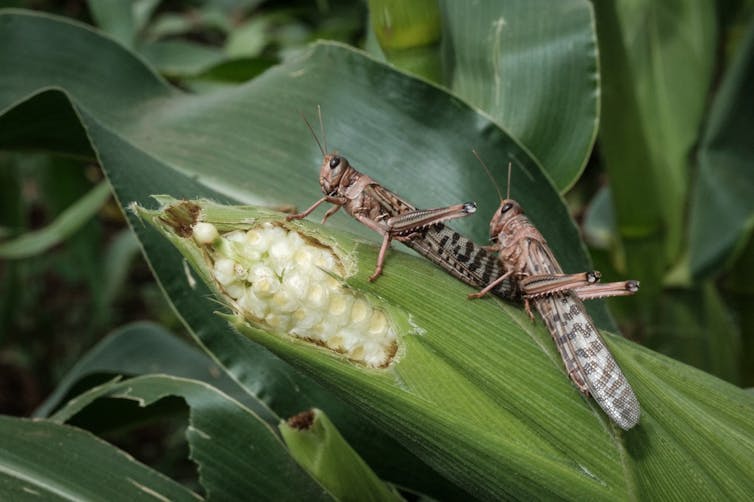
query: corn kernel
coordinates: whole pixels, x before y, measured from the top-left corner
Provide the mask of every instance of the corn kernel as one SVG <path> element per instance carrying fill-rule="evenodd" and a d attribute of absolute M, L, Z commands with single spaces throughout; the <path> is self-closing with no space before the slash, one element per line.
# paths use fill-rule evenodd
<path fill-rule="evenodd" d="M 219 236 L 218 230 L 213 224 L 204 222 L 197 222 L 193 227 L 193 236 L 197 243 L 202 244 L 210 244 L 216 240 Z"/>

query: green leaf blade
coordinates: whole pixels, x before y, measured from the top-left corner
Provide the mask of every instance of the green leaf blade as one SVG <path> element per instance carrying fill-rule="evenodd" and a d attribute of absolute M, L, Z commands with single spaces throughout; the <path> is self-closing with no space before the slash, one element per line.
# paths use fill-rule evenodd
<path fill-rule="evenodd" d="M 754 75 L 754 24 L 750 23 L 748 31 L 713 103 L 699 154 L 699 170 L 697 182 L 691 195 L 690 225 L 690 265 L 692 274 L 696 277 L 709 276 L 718 271 L 744 248 L 754 229 L 754 205 L 751 194 L 754 189 L 754 171 L 751 167 L 751 159 L 754 153 L 748 132 L 754 123 L 753 104 L 749 84 Z"/>
<path fill-rule="evenodd" d="M 26 233 L 11 240 L 0 242 L 0 258 L 11 259 L 22 259 L 41 254 L 63 241 L 75 232 L 83 225 L 89 221 L 104 204 L 110 196 L 110 188 L 106 182 L 102 182 L 65 210 L 52 222 L 44 228 Z"/>
<path fill-rule="evenodd" d="M 197 463 L 201 483 L 210 498 L 236 500 L 251 497 L 286 499 L 294 495 L 314 500 L 331 500 L 317 483 L 312 480 L 290 457 L 284 445 L 269 424 L 235 401 L 213 387 L 198 381 L 162 375 L 150 375 L 121 382 L 111 382 L 93 389 L 71 401 L 53 416 L 53 420 L 64 422 L 69 420 L 96 400 L 104 397 L 136 401 L 142 408 L 169 396 L 178 396 L 184 399 L 190 408 L 189 424 L 186 433 L 191 451 L 191 458 Z"/>
<path fill-rule="evenodd" d="M 59 500 L 108 499 L 153 500 L 157 497 L 173 500 L 196 501 L 199 497 L 177 483 L 135 461 L 129 456 L 85 431 L 47 421 L 32 420 L 0 416 L 0 492 L 5 496 L 19 496 L 18 500 L 37 500 L 41 497 Z"/>
<path fill-rule="evenodd" d="M 473 9 L 461 2 L 442 1 L 444 28 L 443 49 L 447 68 L 446 85 L 463 98 L 483 110 L 530 151 L 547 173 L 559 191 L 564 192 L 575 183 L 585 166 L 596 137 L 599 111 L 598 88 L 597 50 L 594 16 L 590 2 L 579 0 L 560 1 L 556 3 L 523 1 L 499 2 L 493 0 L 478 2 Z"/>

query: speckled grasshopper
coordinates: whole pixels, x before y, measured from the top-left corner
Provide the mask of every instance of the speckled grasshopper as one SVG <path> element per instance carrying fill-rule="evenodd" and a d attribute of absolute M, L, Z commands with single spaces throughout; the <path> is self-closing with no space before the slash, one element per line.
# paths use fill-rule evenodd
<path fill-rule="evenodd" d="M 485 284 L 502 273 L 499 262 L 491 253 L 444 225 L 444 221 L 466 216 L 476 211 L 476 204 L 472 202 L 437 209 L 423 210 L 418 209 L 368 176 L 354 169 L 346 158 L 336 153 L 327 153 L 326 142 L 321 113 L 318 108 L 321 132 L 325 148 L 321 144 L 309 122 L 304 119 L 323 156 L 319 180 L 324 196 L 303 212 L 288 217 L 289 220 L 304 218 L 324 202 L 335 205 L 325 213 L 322 224 L 342 207 L 352 217 L 383 236 L 383 241 L 378 257 L 376 268 L 368 280 L 373 281 L 381 274 L 386 254 L 392 238 L 410 247 L 460 280 L 475 287 Z M 500 281 L 490 292 L 503 297 L 511 297 L 511 281 Z"/>
<path fill-rule="evenodd" d="M 513 279 L 524 301 L 527 314 L 534 319 L 530 309 L 530 303 L 538 310 L 555 342 L 570 378 L 584 395 L 592 395 L 603 410 L 621 429 L 628 430 L 639 422 L 640 406 L 634 393 L 586 311 L 581 300 L 611 296 L 630 295 L 638 291 L 639 281 L 625 281 L 598 285 L 599 273 L 565 274 L 541 234 L 525 215 L 520 205 L 508 195 L 503 199 L 498 190 L 501 202 L 490 223 L 491 248 L 497 251 L 504 273 L 470 298 L 479 298 L 494 288 L 496 284 L 508 279 Z M 510 191 L 510 164 L 507 184 Z"/>

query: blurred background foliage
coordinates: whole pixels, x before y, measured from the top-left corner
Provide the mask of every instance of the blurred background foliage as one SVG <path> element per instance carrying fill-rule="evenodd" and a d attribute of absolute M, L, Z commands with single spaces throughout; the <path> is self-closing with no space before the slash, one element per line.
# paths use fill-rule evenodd
<path fill-rule="evenodd" d="M 754 96 L 750 90 L 754 73 L 754 1 L 726 0 L 702 3 L 682 0 L 594 1 L 601 85 L 599 115 L 575 112 L 561 117 L 536 116 L 532 123 L 509 123 L 509 107 L 537 107 L 539 102 L 517 102 L 500 98 L 499 89 L 482 84 L 489 69 L 461 38 L 475 27 L 457 24 L 456 10 L 470 8 L 463 2 L 425 0 L 417 1 L 110 0 L 0 0 L 0 7 L 22 7 L 70 17 L 92 25 L 136 53 L 173 84 L 190 93 L 208 93 L 245 82 L 323 38 L 366 49 L 371 55 L 447 88 L 484 112 L 522 142 L 537 158 L 565 198 L 604 279 L 636 278 L 642 282 L 641 294 L 609 304 L 624 336 L 745 388 L 754 385 L 754 163 Z M 160 292 L 117 205 L 110 199 L 99 168 L 84 158 L 0 151 L 0 413 L 28 417 L 84 353 L 109 332 L 133 320 L 151 319 L 177 334 L 184 330 Z M 569 150 L 550 148 L 548 121 L 565 122 L 586 115 L 600 122 L 597 137 L 574 138 L 582 147 Z M 507 8 L 522 15 L 531 8 L 526 2 L 509 2 Z M 517 43 L 515 28 L 510 39 L 501 40 L 505 49 Z M 537 75 L 523 75 L 535 88 Z"/>

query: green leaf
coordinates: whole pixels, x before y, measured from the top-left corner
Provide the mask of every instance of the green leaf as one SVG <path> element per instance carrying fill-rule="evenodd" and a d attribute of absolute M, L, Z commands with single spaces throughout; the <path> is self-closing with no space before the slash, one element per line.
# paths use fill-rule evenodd
<path fill-rule="evenodd" d="M 442 24 L 438 0 L 415 0 L 411 2 L 403 2 L 399 0 L 369 0 L 370 29 L 384 54 L 391 63 L 404 70 L 434 81 L 442 81 L 442 66 L 440 50 L 440 40 Z"/>
<path fill-rule="evenodd" d="M 179 40 L 168 40 L 164 41 L 157 41 L 145 44 L 140 47 L 140 52 L 144 58 L 162 74 L 173 77 L 188 77 L 198 75 L 212 67 L 224 62 L 227 57 L 222 50 L 194 42 Z"/>
<path fill-rule="evenodd" d="M 586 165 L 597 133 L 599 84 L 595 22 L 590 1 L 572 0 L 554 2 L 522 0 L 501 2 L 494 0 L 476 1 L 472 9 L 466 2 L 440 1 L 442 10 L 445 83 L 454 93 L 483 110 L 531 152 L 559 190 L 564 192 L 575 183 Z"/>
<path fill-rule="evenodd" d="M 130 48 L 134 46 L 139 33 L 143 29 L 152 13 L 159 4 L 161 0 L 140 0 L 125 2 L 118 0 L 89 0 L 87 3 L 92 16 L 97 26 L 116 40 Z"/>
<path fill-rule="evenodd" d="M 178 396 L 184 399 L 190 408 L 189 423 L 186 433 L 192 458 L 197 464 L 201 483 L 209 499 L 228 500 L 259 499 L 290 500 L 294 498 L 312 500 L 331 500 L 324 491 L 289 455 L 283 443 L 268 424 L 249 410 L 216 389 L 201 382 L 169 376 L 153 375 L 102 385 L 72 400 L 51 418 L 64 423 L 99 398 L 129 399 L 144 407 L 170 396 Z"/>
<path fill-rule="evenodd" d="M 669 267 L 679 259 L 684 229 L 684 214 L 688 189 L 689 159 L 697 139 L 713 69 L 716 30 L 714 4 L 708 3 L 701 8 L 694 2 L 675 0 L 671 2 L 625 2 L 595 1 L 600 43 L 600 61 L 603 84 L 603 117 L 600 134 L 601 150 L 609 175 L 618 226 L 626 257 L 628 275 L 641 277 L 645 300 L 650 304 L 659 293 L 662 278 Z"/>
<path fill-rule="evenodd" d="M 231 379 L 219 366 L 206 356 L 171 334 L 159 325 L 145 322 L 138 322 L 121 327 L 109 335 L 83 356 L 63 378 L 52 393 L 35 411 L 34 417 L 46 417 L 62 403 L 64 399 L 109 379 L 114 375 L 137 376 L 153 373 L 158 373 L 205 382 L 242 404 L 273 425 L 280 420 L 266 406 Z"/>
<path fill-rule="evenodd" d="M 726 262 L 730 262 L 744 247 L 754 229 L 754 172 L 751 165 L 754 150 L 749 132 L 754 126 L 754 98 L 749 85 L 754 77 L 754 21 L 751 21 L 746 34 L 714 100 L 702 139 L 699 154 L 699 171 L 691 198 L 690 219 L 690 265 L 692 273 L 695 277 L 709 276 L 719 271 Z"/>
<path fill-rule="evenodd" d="M 34 420 L 0 416 L 0 494 L 4 500 L 30 501 L 35 500 L 154 500 L 158 498 L 165 500 L 201 500 L 198 496 L 175 482 L 137 462 L 125 453 L 82 430 L 48 421 Z"/>
<path fill-rule="evenodd" d="M 42 229 L 29 232 L 11 240 L 0 243 L 0 258 L 11 259 L 21 259 L 41 254 L 66 239 L 94 216 L 110 196 L 110 188 L 107 182 L 102 182 L 61 213 L 52 223 Z"/>
<path fill-rule="evenodd" d="M 667 291 L 661 298 L 657 305 L 658 312 L 651 335 L 646 341 L 647 346 L 664 354 L 685 362 L 735 384 L 740 384 L 740 362 L 741 340 L 740 332 L 733 320 L 723 299 L 712 283 L 706 282 L 693 289 L 679 289 Z"/>
<path fill-rule="evenodd" d="M 392 501 L 403 500 L 398 494 L 379 479 L 369 467 L 348 444 L 323 412 L 317 409 L 300 413 L 278 426 L 284 440 L 294 458 L 338 500 Z"/>
<path fill-rule="evenodd" d="M 247 57 L 256 57 L 260 55 L 264 48 L 271 39 L 267 32 L 271 29 L 271 19 L 263 16 L 256 16 L 245 23 L 235 28 L 229 35 L 225 45 L 225 51 L 227 55 L 234 58 Z"/>
<path fill-rule="evenodd" d="M 604 250 L 609 248 L 615 245 L 614 238 L 616 230 L 615 216 L 613 210 L 612 198 L 609 186 L 603 186 L 596 194 L 590 202 L 584 218 L 583 227 L 586 242 L 592 247 Z"/>
<path fill-rule="evenodd" d="M 7 102 L 3 100 L 0 104 L 0 149 L 41 149 L 75 157 L 83 157 L 91 160 L 95 157 L 82 125 L 64 94 L 57 92 L 46 92 L 27 100 L 28 96 L 23 94 L 12 96 Z M 9 97 L 3 93 L 3 98 Z"/>
<path fill-rule="evenodd" d="M 140 253 L 140 247 L 138 241 L 132 232 L 128 228 L 116 234 L 105 250 L 105 254 L 103 262 L 102 291 L 101 297 L 97 299 L 99 304 L 109 307 L 115 300 L 121 291 L 128 285 L 129 277 L 128 273 L 131 265 L 134 260 Z"/>
<path fill-rule="evenodd" d="M 272 59 L 271 58 L 247 58 L 226 60 L 218 64 L 207 69 L 188 82 L 192 87 L 198 84 L 219 82 L 232 84 L 244 82 L 262 73 L 277 63 L 279 61 Z"/>

